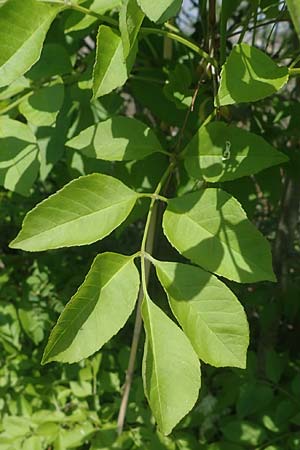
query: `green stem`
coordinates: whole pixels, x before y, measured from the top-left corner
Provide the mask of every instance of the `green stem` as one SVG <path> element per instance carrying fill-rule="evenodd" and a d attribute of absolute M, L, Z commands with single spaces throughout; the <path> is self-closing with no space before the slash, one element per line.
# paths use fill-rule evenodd
<path fill-rule="evenodd" d="M 142 27 L 140 30 L 141 34 L 155 34 L 165 36 L 184 45 L 189 48 L 216 67 L 218 66 L 217 61 L 213 58 L 210 57 L 208 53 L 207 53 L 199 47 L 199 46 L 188 39 L 184 38 L 184 37 L 169 31 L 160 29 L 158 28 L 150 28 Z"/>
<path fill-rule="evenodd" d="M 291 76 L 295 76 L 300 75 L 300 68 L 289 68 L 288 71 L 289 71 L 289 75 Z"/>
<path fill-rule="evenodd" d="M 147 293 L 147 288 L 150 272 L 150 262 L 146 255 L 153 252 L 156 226 L 157 204 L 157 199 L 164 197 L 158 195 L 173 169 L 174 165 L 172 162 L 163 175 L 154 192 L 151 196 L 151 201 L 147 217 L 143 236 L 141 244 L 141 250 L 138 252 L 141 258 L 141 266 L 142 284 L 140 288 L 138 298 L 136 310 L 136 316 L 132 341 L 127 373 L 118 417 L 117 426 L 119 435 L 122 433 L 124 425 L 130 390 L 132 383 L 137 352 L 142 326 L 141 306 L 144 298 Z"/>

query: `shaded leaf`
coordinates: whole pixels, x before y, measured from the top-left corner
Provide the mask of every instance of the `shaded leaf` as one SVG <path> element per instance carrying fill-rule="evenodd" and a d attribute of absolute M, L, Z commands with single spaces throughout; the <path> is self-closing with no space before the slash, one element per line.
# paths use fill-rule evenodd
<path fill-rule="evenodd" d="M 138 194 L 131 190 L 118 180 L 112 177 L 101 174 L 91 174 L 72 181 L 50 197 L 39 204 L 25 216 L 22 228 L 17 237 L 11 242 L 10 247 L 30 251 L 38 251 L 57 248 L 89 244 L 105 237 L 126 219 L 138 198 Z"/>
<path fill-rule="evenodd" d="M 260 50 L 247 44 L 243 43 L 235 46 L 231 52 L 221 71 L 221 80 L 218 95 L 220 106 L 224 105 L 245 102 L 253 102 L 271 95 L 276 92 L 285 85 L 288 80 L 288 68 L 278 66 L 270 57 Z"/>
<path fill-rule="evenodd" d="M 182 0 L 162 0 L 155 2 L 149 2 L 149 0 L 137 0 L 141 8 L 150 20 L 161 23 L 166 21 L 170 18 L 175 16 L 178 12 L 182 4 Z"/>
<path fill-rule="evenodd" d="M 42 3 L 35 0 L 10 0 L 4 4 L 0 10 L 0 86 L 4 86 L 10 83 L 26 72 L 39 58 L 41 53 L 43 42 L 50 26 L 56 15 L 62 8 L 59 4 Z"/>
<path fill-rule="evenodd" d="M 145 298 L 142 307 L 142 313 L 146 334 L 146 338 L 143 362 L 143 375 L 144 389 L 152 411 L 154 416 L 161 431 L 165 434 L 169 434 L 177 423 L 189 412 L 194 405 L 197 399 L 200 386 L 200 365 L 196 354 L 187 338 L 177 325 L 162 312 L 149 298 Z"/>
<path fill-rule="evenodd" d="M 72 363 L 88 357 L 97 351 L 123 327 L 132 312 L 137 298 L 139 286 L 139 275 L 132 257 L 125 256 L 114 253 L 104 253 L 96 257 L 83 283 L 63 311 L 56 325 L 52 331 L 43 357 L 43 364 L 54 360 Z"/>
<path fill-rule="evenodd" d="M 91 126 L 84 130 L 78 135 L 68 141 L 66 145 L 79 151 L 86 156 L 110 161 L 133 160 L 140 160 L 153 153 L 162 150 L 161 146 L 156 136 L 151 129 L 141 122 L 135 119 L 121 116 L 115 116 L 110 119 Z"/>
<path fill-rule="evenodd" d="M 268 242 L 250 222 L 238 201 L 222 190 L 210 188 L 203 191 L 197 191 L 169 201 L 167 209 L 164 214 L 163 223 L 164 233 L 172 245 L 184 256 L 207 270 L 232 280 L 245 283 L 263 280 L 275 281 L 275 276 L 273 272 L 270 248 Z"/>
<path fill-rule="evenodd" d="M 64 84 L 61 82 L 51 85 L 42 87 L 28 97 L 19 105 L 19 109 L 29 123 L 38 126 L 49 126 L 54 124 L 57 116 L 62 106 L 64 98 Z"/>
<path fill-rule="evenodd" d="M 72 72 L 72 66 L 69 54 L 68 53 L 64 46 L 57 44 L 52 43 L 44 44 L 39 61 L 27 72 L 26 77 L 27 77 L 33 80 L 39 80 L 42 78 L 49 78 L 56 75 L 63 75 Z"/>
<path fill-rule="evenodd" d="M 277 151 L 261 137 L 235 126 L 227 125 L 223 122 L 214 122 L 200 128 L 186 147 L 185 165 L 186 169 L 191 176 L 199 179 L 203 178 L 211 182 L 232 180 L 237 178 L 256 173 L 268 167 L 288 161 L 287 156 Z"/>
<path fill-rule="evenodd" d="M 37 177 L 40 164 L 38 158 L 38 149 L 35 137 L 27 125 L 15 120 L 10 119 L 6 117 L 0 117 L 0 184 L 10 190 L 28 196 L 34 182 Z"/>
<path fill-rule="evenodd" d="M 155 261 L 157 275 L 167 294 L 172 311 L 191 342 L 200 359 L 207 363 L 218 367 L 231 366 L 245 368 L 247 349 L 249 342 L 249 333 L 247 319 L 242 306 L 228 287 L 214 276 L 200 268 L 185 264 Z"/>

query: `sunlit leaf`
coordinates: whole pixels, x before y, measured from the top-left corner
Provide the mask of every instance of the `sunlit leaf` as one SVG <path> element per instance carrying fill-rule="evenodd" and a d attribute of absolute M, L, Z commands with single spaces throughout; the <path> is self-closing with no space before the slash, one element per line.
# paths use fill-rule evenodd
<path fill-rule="evenodd" d="M 51 334 L 43 358 L 43 364 L 53 360 L 72 363 L 78 361 L 91 355 L 98 350 L 122 328 L 133 310 L 138 293 L 139 285 L 139 275 L 134 263 L 134 258 L 113 253 L 105 253 L 97 256 L 94 261 L 90 270 L 81 286 L 66 306 Z"/>
<path fill-rule="evenodd" d="M 141 0 L 137 0 L 141 8 L 146 15 L 151 20 L 155 22 L 162 22 L 166 21 L 177 14 L 182 4 L 182 0 L 163 0 L 157 1 Z"/>
<path fill-rule="evenodd" d="M 43 42 L 50 26 L 57 13 L 62 9 L 62 4 L 56 4 L 44 3 L 34 0 L 10 0 L 4 4 L 0 10 L 0 86 L 4 86 L 10 83 L 26 72 L 39 58 L 41 53 Z"/>
<path fill-rule="evenodd" d="M 105 237 L 127 218 L 139 195 L 127 187 L 117 179 L 103 174 L 91 174 L 72 181 L 50 197 L 39 204 L 31 211 L 25 217 L 21 231 L 15 239 L 11 242 L 10 247 L 30 251 L 38 251 L 57 248 L 89 244 Z"/>
<path fill-rule="evenodd" d="M 185 166 L 189 174 L 194 177 L 200 179 L 204 179 L 211 182 L 232 180 L 237 178 L 256 173 L 268 167 L 286 162 L 289 159 L 270 145 L 261 137 L 240 128 L 217 121 L 200 128 L 186 147 Z"/>
<path fill-rule="evenodd" d="M 299 0 L 287 0 L 287 5 L 296 31 L 300 41 L 300 5 Z"/>
<path fill-rule="evenodd" d="M 126 58 L 129 54 L 136 41 L 139 30 L 144 18 L 144 14 L 140 8 L 136 0 L 125 0 L 122 5 L 119 15 L 119 22 L 120 30 L 123 46 L 124 57 Z"/>
<path fill-rule="evenodd" d="M 209 271 L 220 275 L 232 280 L 245 283 L 263 280 L 275 281 L 275 277 L 272 268 L 272 262 L 269 244 L 266 240 L 248 219 L 243 209 L 236 199 L 220 189 L 209 188 L 203 191 L 197 191 L 169 201 L 167 209 L 164 214 L 163 223 L 164 232 L 171 244 L 184 256 Z"/>
<path fill-rule="evenodd" d="M 253 102 L 271 95 L 276 92 L 285 85 L 288 80 L 288 68 L 278 66 L 270 57 L 260 50 L 247 44 L 243 43 L 235 46 L 231 52 L 221 71 L 221 80 L 218 95 L 218 100 L 220 105 L 224 105 L 245 102 Z"/>
<path fill-rule="evenodd" d="M 97 37 L 96 59 L 93 72 L 93 92 L 94 98 L 102 96 L 123 85 L 126 81 L 134 60 L 135 54 L 134 48 L 126 60 L 123 53 L 122 40 L 118 32 L 105 25 L 100 25 Z"/>
<path fill-rule="evenodd" d="M 249 333 L 247 319 L 242 306 L 230 289 L 213 275 L 197 267 L 185 264 L 155 261 L 157 275 L 168 296 L 170 305 L 173 312 L 192 344 L 200 359 L 216 367 L 231 366 L 245 368 L 246 364 L 246 354 L 249 341 Z"/>
<path fill-rule="evenodd" d="M 189 412 L 194 405 L 197 399 L 200 386 L 200 365 L 196 354 L 186 336 L 174 322 L 158 307 L 149 299 L 149 298 L 145 298 L 143 303 L 142 310 L 143 319 L 146 332 L 146 338 L 143 362 L 143 375 L 144 389 L 152 411 L 154 416 L 161 431 L 165 434 L 169 434 L 177 423 Z"/>
<path fill-rule="evenodd" d="M 110 119 L 92 126 L 84 130 L 77 136 L 68 141 L 66 145 L 79 151 L 86 156 L 100 159 L 113 161 L 130 160 L 137 160 L 142 159 L 155 152 L 163 150 L 157 138 L 151 129 L 141 122 L 135 119 L 121 116 L 115 116 Z"/>

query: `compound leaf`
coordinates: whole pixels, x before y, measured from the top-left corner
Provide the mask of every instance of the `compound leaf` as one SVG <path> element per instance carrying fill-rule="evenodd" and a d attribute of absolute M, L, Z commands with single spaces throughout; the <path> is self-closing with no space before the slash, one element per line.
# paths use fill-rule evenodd
<path fill-rule="evenodd" d="M 164 233 L 172 245 L 187 258 L 209 271 L 235 281 L 247 283 L 264 280 L 276 281 L 272 268 L 271 252 L 268 242 L 248 219 L 239 202 L 221 189 L 210 188 L 203 191 L 199 191 L 187 194 L 181 197 L 169 200 L 167 209 L 164 214 L 163 223 Z"/>
<path fill-rule="evenodd" d="M 155 261 L 157 275 L 168 296 L 170 306 L 176 318 L 191 342 L 199 358 L 205 362 L 217 367 L 231 366 L 245 368 L 247 349 L 249 342 L 249 333 L 247 319 L 243 307 L 229 288 L 216 277 L 198 267 L 180 263 Z"/>
<path fill-rule="evenodd" d="M 197 356 L 192 347 L 188 339 L 179 327 L 158 307 L 148 297 L 144 299 L 142 307 L 142 313 L 146 334 L 146 338 L 143 362 L 143 380 L 145 393 L 159 428 L 166 435 L 170 433 L 174 427 L 191 409 L 194 405 L 197 399 L 201 383 L 200 374 L 200 365 Z"/>
<path fill-rule="evenodd" d="M 97 351 L 123 327 L 132 312 L 137 298 L 139 287 L 139 274 L 132 257 L 113 253 L 104 253 L 96 257 L 83 283 L 64 309 L 56 325 L 52 331 L 43 356 L 43 363 L 58 361 L 72 363 L 88 357 Z"/>
<path fill-rule="evenodd" d="M 36 251 L 88 244 L 103 238 L 120 225 L 130 213 L 139 195 L 131 190 L 120 181 L 112 177 L 101 174 L 91 174 L 74 180 L 42 202 L 26 215 L 21 231 L 9 247 L 30 251 Z"/>

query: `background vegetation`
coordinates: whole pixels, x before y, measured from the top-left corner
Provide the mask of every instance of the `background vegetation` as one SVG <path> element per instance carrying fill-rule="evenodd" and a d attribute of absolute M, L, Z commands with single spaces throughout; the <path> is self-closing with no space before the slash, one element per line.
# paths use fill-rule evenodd
<path fill-rule="evenodd" d="M 47 34 L 41 58 L 26 74 L 0 90 L 0 181 L 1 185 L 0 322 L 0 450 L 130 449 L 211 450 L 300 450 L 300 366 L 299 343 L 300 246 L 299 223 L 300 190 L 299 173 L 300 160 L 299 149 L 300 86 L 298 77 L 291 78 L 287 86 L 276 95 L 251 104 L 245 103 L 220 109 L 222 117 L 262 136 L 275 147 L 288 155 L 289 162 L 263 171 L 255 175 L 226 183 L 226 190 L 240 200 L 249 217 L 269 240 L 273 250 L 273 263 L 278 279 L 277 283 L 264 282 L 242 285 L 230 282 L 230 286 L 244 305 L 250 325 L 251 337 L 246 370 L 227 368 L 217 369 L 203 364 L 201 393 L 195 408 L 175 429 L 171 436 L 165 437 L 157 430 L 144 395 L 141 376 L 134 377 L 123 435 L 117 438 L 116 425 L 130 349 L 134 317 L 102 350 L 86 360 L 73 365 L 54 363 L 41 367 L 41 358 L 50 332 L 64 306 L 79 286 L 96 254 L 107 250 L 133 254 L 141 241 L 147 200 L 140 202 L 124 225 L 104 240 L 91 245 L 41 253 L 27 253 L 10 249 L 7 244 L 16 236 L 25 214 L 39 202 L 74 178 L 94 172 L 112 174 L 134 189 L 153 192 L 166 166 L 167 156 L 157 153 L 141 161 L 107 162 L 89 158 L 65 146 L 66 141 L 94 123 L 119 114 L 137 118 L 154 128 L 161 142 L 171 148 L 184 145 L 213 110 L 214 79 L 199 54 L 163 35 L 146 33 L 140 37 L 137 58 L 127 82 L 116 91 L 92 101 L 91 75 L 95 54 L 95 43 L 99 19 L 68 8 L 57 16 Z M 299 56 L 299 41 L 285 2 L 278 0 L 236 1 L 225 2 L 228 20 L 226 38 L 224 42 L 224 16 L 220 22 L 220 5 L 217 1 L 215 14 L 210 15 L 207 1 L 187 1 L 171 24 L 208 52 L 213 38 L 215 54 L 225 59 L 236 42 L 247 42 L 263 50 L 281 65 L 297 67 Z M 37 140 L 37 150 L 14 171 L 16 154 L 11 153 L 11 145 L 16 149 L 18 130 L 11 132 L 11 141 L 1 145 L 7 118 L 28 123 Z M 116 20 L 120 0 L 86 0 L 79 4 Z M 176 175 L 177 179 L 169 188 L 170 193 L 183 194 L 193 187 L 182 166 Z M 160 233 L 155 240 L 155 255 L 160 259 L 179 258 Z M 149 289 L 159 304 L 166 305 L 164 294 L 152 276 Z M 140 373 L 142 350 L 139 346 L 136 373 Z M 145 18 L 144 25 L 154 26 Z"/>

